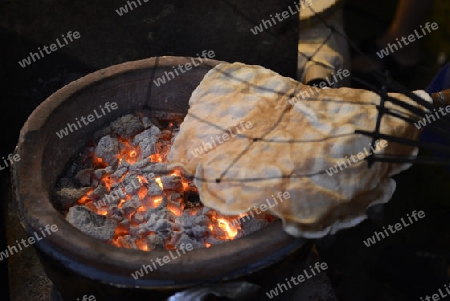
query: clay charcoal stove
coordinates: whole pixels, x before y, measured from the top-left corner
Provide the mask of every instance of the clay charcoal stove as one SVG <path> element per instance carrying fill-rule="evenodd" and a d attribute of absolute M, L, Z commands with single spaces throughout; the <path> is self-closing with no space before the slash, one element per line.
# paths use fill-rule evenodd
<path fill-rule="evenodd" d="M 195 248 L 202 248 L 232 240 L 259 230 L 275 220 L 274 216 L 264 213 L 256 214 L 249 212 L 236 216 L 226 216 L 202 204 L 192 178 L 181 170 L 167 170 L 167 156 L 179 128 L 180 120 L 150 120 L 147 116 L 128 114 L 116 119 L 106 127 L 96 132 L 92 140 L 69 166 L 56 185 L 55 196 L 67 221 L 82 232 L 95 238 L 122 248 L 138 249 L 144 251 L 178 249 L 180 244 L 190 244 Z"/>
<path fill-rule="evenodd" d="M 292 237 L 283 231 L 282 220 L 271 221 L 251 211 L 237 222 L 230 216 L 222 216 L 217 212 L 203 206 L 198 193 L 189 176 L 180 171 L 167 170 L 165 157 L 189 107 L 188 102 L 192 92 L 207 72 L 220 62 L 211 60 L 190 71 L 189 76 L 176 78 L 155 90 L 152 80 L 177 66 L 189 62 L 190 58 L 160 57 L 125 63 L 100 70 L 69 84 L 52 95 L 35 109 L 22 128 L 16 151 L 21 159 L 12 166 L 13 185 L 22 223 L 29 236 L 48 225 L 57 225 L 58 231 L 35 244 L 38 256 L 47 274 L 59 291 L 64 301 L 76 300 L 84 295 L 94 295 L 99 300 L 117 301 L 128 300 L 165 300 L 176 293 L 211 283 L 222 284 L 248 281 L 266 287 L 265 279 L 274 280 L 274 270 L 297 255 L 306 254 L 311 247 L 311 243 L 305 239 Z M 67 122 L 89 114 L 107 101 L 117 103 L 118 109 L 61 139 L 55 135 Z M 198 244 L 197 248 L 137 279 L 131 274 L 169 254 L 181 242 L 193 242 Z"/>

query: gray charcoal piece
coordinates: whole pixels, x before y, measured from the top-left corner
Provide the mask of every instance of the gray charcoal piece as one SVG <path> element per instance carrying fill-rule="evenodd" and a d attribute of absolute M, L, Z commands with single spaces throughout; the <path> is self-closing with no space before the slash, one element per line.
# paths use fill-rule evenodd
<path fill-rule="evenodd" d="M 114 133 L 125 139 L 129 139 L 144 130 L 144 126 L 139 119 L 139 117 L 129 114 L 126 115 L 121 117 L 112 122 L 110 126 L 113 133 Z"/>
<path fill-rule="evenodd" d="M 160 236 L 157 234 L 151 234 L 153 235 L 148 235 L 146 241 L 147 239 L 147 244 L 151 251 L 152 250 L 165 250 L 164 243 L 165 245 L 164 239 Z"/>
<path fill-rule="evenodd" d="M 182 216 L 180 216 L 175 219 L 175 223 L 179 225 L 184 229 L 191 228 L 194 226 L 196 216 L 192 216 L 188 214 L 186 214 L 186 211 L 185 211 Z"/>
<path fill-rule="evenodd" d="M 264 219 L 259 219 L 254 218 L 250 219 L 243 221 L 241 225 L 242 231 L 244 235 L 248 235 L 249 234 L 257 231 L 263 228 L 268 225 L 268 221 Z"/>
<path fill-rule="evenodd" d="M 150 128 L 152 125 L 153 127 L 153 124 L 149 118 L 145 116 L 145 117 L 142 118 L 142 124 L 144 125 L 145 129 Z"/>
<path fill-rule="evenodd" d="M 132 217 L 132 222 L 139 224 L 144 222 L 145 220 L 145 212 L 143 212 L 139 211 L 135 213 Z"/>
<path fill-rule="evenodd" d="M 125 215 L 128 215 L 136 211 L 142 205 L 140 200 L 138 196 L 134 196 L 129 200 L 127 201 L 123 204 L 122 209 L 124 211 Z"/>
<path fill-rule="evenodd" d="M 141 187 L 141 185 L 137 176 L 131 174 L 127 174 L 123 179 L 122 184 L 127 194 L 137 194 Z"/>
<path fill-rule="evenodd" d="M 173 231 L 171 236 L 168 242 L 170 245 L 175 246 L 176 246 L 179 240 L 182 236 L 184 233 L 185 235 L 184 231 Z"/>
<path fill-rule="evenodd" d="M 107 166 L 105 169 L 106 173 L 108 174 L 112 174 L 115 170 L 117 168 L 113 168 L 112 166 Z"/>
<path fill-rule="evenodd" d="M 168 164 L 166 163 L 151 163 L 151 164 L 141 169 L 143 170 L 140 170 L 144 173 L 165 174 L 167 174 L 171 172 L 172 171 L 167 168 Z"/>
<path fill-rule="evenodd" d="M 183 212 L 183 208 L 184 204 L 180 202 L 172 201 L 167 201 L 167 206 L 168 208 L 170 204 L 170 208 L 171 207 L 177 208 L 181 212 Z"/>
<path fill-rule="evenodd" d="M 135 136 L 132 141 L 131 144 L 135 146 L 146 140 L 154 141 L 154 142 L 158 141 L 159 129 L 156 131 L 151 128 L 143 131 Z"/>
<path fill-rule="evenodd" d="M 173 202 L 177 202 L 177 203 L 182 201 L 182 197 L 183 197 L 181 193 L 173 192 L 168 192 L 168 200 Z"/>
<path fill-rule="evenodd" d="M 106 195 L 108 194 L 108 191 L 106 187 L 102 185 L 100 185 L 96 187 L 93 192 L 91 192 L 89 196 L 93 201 L 97 201 L 101 199 Z"/>
<path fill-rule="evenodd" d="M 88 193 L 88 191 L 92 189 L 91 187 L 85 187 L 81 188 L 61 188 L 63 189 L 57 191 L 56 193 L 56 197 L 57 201 L 61 206 L 62 209 L 65 210 L 74 205 L 80 198 Z"/>
<path fill-rule="evenodd" d="M 129 170 L 132 171 L 138 170 L 141 171 L 141 169 L 151 164 L 151 159 L 149 158 L 145 158 L 131 165 L 130 164 Z"/>
<path fill-rule="evenodd" d="M 173 231 L 172 229 L 172 225 L 169 221 L 164 219 L 161 219 L 156 222 L 156 223 L 153 231 L 159 234 L 162 238 L 166 239 L 170 237 L 171 236 Z"/>
<path fill-rule="evenodd" d="M 171 221 L 175 219 L 173 213 L 164 206 L 159 206 L 160 210 L 157 211 L 158 220 L 167 220 Z"/>
<path fill-rule="evenodd" d="M 102 137 L 98 143 L 96 148 L 95 151 L 96 156 L 101 158 L 104 161 L 110 165 L 114 162 L 115 157 L 119 152 L 119 142 L 116 138 L 112 138 L 112 137 L 108 135 L 103 137 Z"/>
<path fill-rule="evenodd" d="M 149 225 L 155 223 L 157 219 L 158 213 L 161 210 L 158 208 L 149 208 L 145 213 L 144 218 L 145 216 L 145 219 Z"/>
<path fill-rule="evenodd" d="M 140 237 L 143 237 L 149 234 L 150 230 L 147 224 L 146 223 L 142 223 L 138 225 L 138 231 L 137 235 Z"/>
<path fill-rule="evenodd" d="M 119 180 L 127 171 L 128 173 L 128 166 L 123 166 L 121 167 L 120 167 L 111 174 L 111 179 L 115 180 Z"/>
<path fill-rule="evenodd" d="M 122 186 L 115 185 L 113 186 L 111 186 L 111 190 L 110 190 L 109 194 L 105 195 L 105 197 L 104 198 L 107 204 L 112 204 L 116 205 L 120 203 L 120 199 L 124 199 L 126 196 L 121 187 Z"/>
<path fill-rule="evenodd" d="M 98 215 L 90 210 L 85 206 L 74 206 L 70 208 L 66 217 L 66 220 L 76 228 L 88 235 L 103 241 L 108 241 L 112 239 L 114 235 L 117 224 L 117 222 L 108 218 L 104 216 Z"/>
<path fill-rule="evenodd" d="M 172 224 L 166 219 L 161 219 L 157 221 L 154 227 L 154 231 L 156 232 L 160 232 L 167 231 L 172 229 Z"/>
<path fill-rule="evenodd" d="M 120 163 L 117 168 L 127 167 L 129 169 L 130 164 L 125 160 L 121 160 Z"/>
<path fill-rule="evenodd" d="M 124 213 L 122 209 L 117 207 L 117 205 L 112 205 L 108 207 L 109 213 L 109 217 L 121 223 L 124 222 L 129 222 L 125 217 Z"/>
<path fill-rule="evenodd" d="M 200 216 L 195 216 L 194 220 L 194 224 L 197 225 L 204 226 L 208 226 L 210 223 L 210 221 L 208 217 L 204 215 L 198 215 Z"/>
<path fill-rule="evenodd" d="M 145 216 L 147 227 L 151 230 L 149 231 L 154 231 L 156 226 L 159 221 L 163 220 L 170 221 L 174 220 L 173 214 L 168 210 L 166 208 L 162 208 L 158 210 L 155 208 L 153 208 L 146 211 Z"/>
<path fill-rule="evenodd" d="M 186 247 L 188 244 L 192 245 L 194 249 L 197 248 L 204 246 L 203 244 L 195 240 L 194 240 L 187 235 L 186 234 L 182 234 L 181 238 L 178 241 L 176 245 L 176 248 L 179 249 L 182 244 L 184 245 L 184 249 L 186 249 Z"/>
<path fill-rule="evenodd" d="M 94 169 L 85 169 L 78 171 L 75 177 L 78 183 L 83 186 L 90 186 L 91 184 L 91 178 L 94 171 Z"/>
<path fill-rule="evenodd" d="M 192 228 L 192 235 L 197 238 L 202 238 L 208 235 L 210 231 L 209 230 L 206 226 L 202 226 L 196 225 L 193 227 Z"/>
<path fill-rule="evenodd" d="M 136 239 L 140 237 L 139 232 L 139 226 L 130 226 L 129 229 L 129 234 L 132 238 Z"/>
<path fill-rule="evenodd" d="M 161 133 L 161 130 L 155 125 L 150 128 L 150 132 L 152 136 L 157 136 L 158 138 Z"/>
<path fill-rule="evenodd" d="M 139 144 L 139 147 L 141 151 L 140 156 L 140 158 L 145 158 L 149 156 L 157 153 L 156 142 L 156 141 L 151 140 L 147 139 L 143 141 L 142 140 Z"/>
<path fill-rule="evenodd" d="M 161 196 L 163 193 L 163 191 L 156 181 L 152 180 L 153 181 L 150 181 L 148 188 L 147 195 L 152 196 Z"/>
<path fill-rule="evenodd" d="M 106 168 L 107 172 L 109 166 L 111 168 L 111 171 L 107 173 L 112 174 L 110 173 L 114 173 L 112 172 L 117 169 L 119 165 L 119 159 L 116 157 L 112 160 L 113 161 L 109 163 L 111 164 L 107 167 Z M 120 145 L 119 143 L 119 147 L 120 149 Z"/>
<path fill-rule="evenodd" d="M 118 227 L 119 226 L 123 228 L 129 228 L 130 226 L 130 221 L 128 219 L 124 219 L 118 223 Z"/>
<path fill-rule="evenodd" d="M 107 173 L 106 169 L 96 169 L 95 171 L 94 169 L 94 174 L 95 178 L 99 180 L 102 179 L 103 175 L 107 174 Z"/>
<path fill-rule="evenodd" d="M 172 191 L 181 192 L 183 191 L 183 187 L 182 183 L 181 178 L 180 176 L 173 176 L 169 175 L 171 176 L 163 176 L 162 175 L 161 180 L 163 187 L 164 190 Z"/>

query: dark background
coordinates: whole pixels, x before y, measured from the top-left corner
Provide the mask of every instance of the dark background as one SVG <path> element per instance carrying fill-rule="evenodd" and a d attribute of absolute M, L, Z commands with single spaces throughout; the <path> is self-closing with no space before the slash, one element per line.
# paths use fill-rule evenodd
<path fill-rule="evenodd" d="M 90 72 L 123 62 L 161 55 L 194 56 L 204 50 L 214 50 L 216 59 L 262 65 L 287 76 L 295 77 L 297 50 L 296 46 L 297 30 L 295 19 L 286 20 L 263 35 L 249 35 L 248 28 L 272 11 L 280 11 L 277 7 L 291 5 L 293 1 L 283 1 L 284 5 L 270 1 L 208 1 L 207 7 L 200 1 L 150 1 L 122 16 L 114 12 L 127 1 L 77 1 L 31 0 L 27 1 L 0 1 L 0 85 L 2 142 L 0 156 L 6 156 L 14 150 L 21 127 L 34 108 L 54 92 L 68 83 Z M 399 245 L 446 255 L 450 252 L 449 216 L 450 210 L 450 175 L 443 167 L 415 166 L 397 177 L 398 187 L 393 199 L 385 207 L 384 212 L 354 228 L 342 231 L 336 235 L 316 242 L 324 262 L 329 262 L 331 279 L 340 300 L 410 300 L 413 287 L 430 277 L 423 275 L 416 284 L 396 282 L 377 270 L 377 260 L 387 247 Z M 423 55 L 418 71 L 402 84 L 412 89 L 422 89 L 430 82 L 450 54 L 450 28 L 448 19 L 450 2 L 437 0 L 428 20 L 439 24 L 439 29 L 422 39 Z M 344 3 L 345 28 L 348 36 L 356 42 L 380 34 L 388 25 L 394 13 L 396 1 L 367 1 L 349 0 Z M 395 223 L 413 210 L 424 210 L 428 216 L 423 221 L 367 249 L 361 241 L 370 236 L 383 225 Z M 44 45 L 49 45 L 68 31 L 80 31 L 79 39 L 23 68 L 17 62 Z M 9 171 L 3 169 L 0 173 L 4 222 L 7 220 L 6 201 L 10 192 Z M 2 221 L 0 252 L 6 249 L 6 235 L 9 225 Z M 9 295 L 7 282 L 3 282 L 6 288 L 0 291 L 2 300 L 7 300 Z M 6 260 L 1 261 L 3 278 L 8 278 Z M 193 11 L 201 12 L 202 18 L 191 18 Z M 436 283 L 432 293 L 443 285 Z M 405 277 L 405 267 L 398 267 L 404 271 L 399 277 Z"/>

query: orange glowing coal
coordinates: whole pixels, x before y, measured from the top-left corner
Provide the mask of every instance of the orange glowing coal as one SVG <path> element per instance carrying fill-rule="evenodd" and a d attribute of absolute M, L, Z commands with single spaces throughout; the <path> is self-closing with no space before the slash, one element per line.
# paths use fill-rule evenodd
<path fill-rule="evenodd" d="M 149 251 L 149 248 L 145 239 L 139 239 L 135 241 L 135 243 L 138 248 L 139 249 L 143 251 Z"/>
<path fill-rule="evenodd" d="M 156 177 L 158 178 L 155 178 L 155 182 L 158 184 L 161 189 L 163 189 L 163 186 L 162 181 L 160 177 Z"/>
<path fill-rule="evenodd" d="M 155 175 L 154 180 L 163 192 L 160 196 L 148 196 L 151 179 L 141 174 L 136 175 L 139 185 L 139 191 L 134 190 L 133 193 L 138 195 L 142 203 L 137 209 L 126 205 L 126 218 L 128 222 L 118 224 L 115 230 L 114 236 L 110 243 L 118 247 L 135 248 L 144 251 L 151 251 L 145 236 L 135 236 L 130 242 L 130 229 L 139 227 L 141 223 L 146 223 L 146 211 L 162 206 L 163 200 L 168 200 L 165 206 L 176 218 L 185 215 L 195 216 L 201 214 L 209 218 L 205 226 L 209 231 L 204 231 L 217 240 L 232 240 L 238 237 L 241 229 L 239 225 L 231 221 L 246 215 L 232 216 L 222 216 L 217 212 L 210 209 L 207 213 L 202 213 L 203 205 L 183 199 L 183 192 L 196 193 L 197 189 L 193 184 L 191 179 L 186 178 L 181 170 L 174 170 L 167 174 L 181 179 L 183 191 L 174 193 L 178 196 L 172 198 L 172 191 L 165 191 L 161 176 L 162 174 Z M 128 140 L 117 138 L 122 144 L 120 152 L 115 156 L 120 161 L 124 160 L 131 165 L 143 159 L 150 159 L 152 163 L 168 163 L 167 158 L 170 148 L 172 135 L 166 131 L 155 145 L 156 153 L 142 159 L 139 146 L 132 146 Z M 87 206 L 93 211 L 100 215 L 110 218 L 112 207 L 94 205 L 94 201 L 89 196 L 95 189 L 91 189 L 78 200 L 78 204 Z M 128 171 L 119 177 L 114 178 L 109 174 L 104 174 L 101 178 L 99 185 L 103 185 L 110 194 L 111 187 L 122 182 L 130 172 Z M 122 188 L 123 193 L 117 206 L 121 210 L 132 198 L 132 194 L 127 192 L 124 186 Z M 103 169 L 109 166 L 106 162 L 94 154 L 89 155 L 96 169 Z M 175 249 L 171 237 L 164 239 L 164 245 L 167 250 Z M 200 242 L 207 248 L 212 247 L 206 237 Z M 181 225 L 175 224 L 173 229 L 181 229 Z M 151 230 L 147 235 L 154 235 Z"/>
<path fill-rule="evenodd" d="M 217 219 L 218 223 L 218 225 L 224 232 L 225 230 L 226 235 L 224 239 L 234 239 L 238 233 L 238 229 L 235 228 L 231 226 L 229 221 L 225 219 L 221 218 L 219 218 Z"/>

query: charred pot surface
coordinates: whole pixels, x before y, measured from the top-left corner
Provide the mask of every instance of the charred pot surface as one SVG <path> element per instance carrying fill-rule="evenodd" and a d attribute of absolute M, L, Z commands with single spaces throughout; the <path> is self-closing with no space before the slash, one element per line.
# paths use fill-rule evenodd
<path fill-rule="evenodd" d="M 34 110 L 22 128 L 16 150 L 22 159 L 12 166 L 13 188 L 18 204 L 21 221 L 27 233 L 31 234 L 46 226 L 55 224 L 59 230 L 36 244 L 43 261 L 58 266 L 58 271 L 50 271 L 54 282 L 61 281 L 61 270 L 66 270 L 75 275 L 109 286 L 133 288 L 137 286 L 144 288 L 179 288 L 206 281 L 220 281 L 237 279 L 269 266 L 302 247 L 305 241 L 291 237 L 284 232 L 279 220 L 270 224 L 261 231 L 257 231 L 242 238 L 206 248 L 195 249 L 137 280 L 129 275 L 153 260 L 168 255 L 169 251 L 158 251 L 146 252 L 117 247 L 106 243 L 99 243 L 98 239 L 85 234 L 70 224 L 59 211 L 58 202 L 52 196 L 56 184 L 68 162 L 76 157 L 82 146 L 86 145 L 98 130 L 107 126 L 119 117 L 138 112 L 143 112 L 153 117 L 169 119 L 186 115 L 190 95 L 206 73 L 219 62 L 210 60 L 191 70 L 188 76 L 179 77 L 157 88 L 153 88 L 152 81 L 174 67 L 188 62 L 190 58 L 163 57 L 125 63 L 94 72 L 58 90 Z M 117 103 L 119 108 L 60 139 L 55 132 L 81 116 L 86 116 L 103 104 L 107 101 Z M 87 181 L 87 175 L 82 173 L 78 175 L 79 181 Z M 68 194 L 66 206 L 75 197 Z M 71 190 L 75 195 L 82 192 Z"/>

